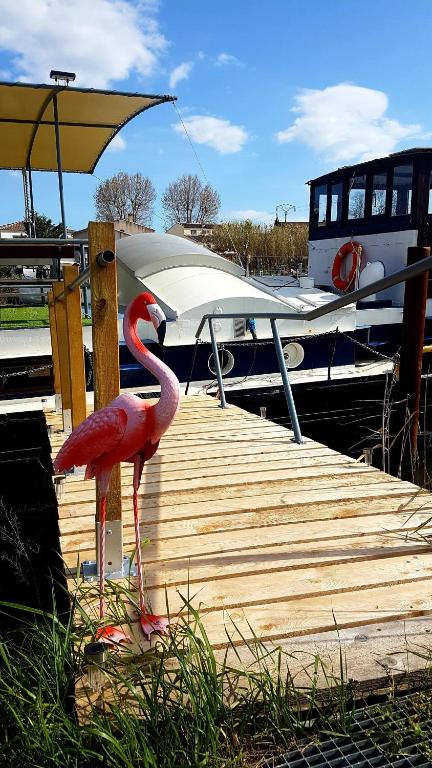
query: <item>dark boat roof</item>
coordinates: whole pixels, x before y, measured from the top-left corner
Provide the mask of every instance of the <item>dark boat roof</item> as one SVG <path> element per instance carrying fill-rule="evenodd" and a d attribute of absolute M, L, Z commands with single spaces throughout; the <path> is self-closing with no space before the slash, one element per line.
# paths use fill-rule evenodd
<path fill-rule="evenodd" d="M 422 148 L 411 148 L 390 154 L 381 158 L 377 158 L 348 166 L 342 166 L 335 170 L 323 175 L 310 180 L 306 183 L 310 184 L 321 181 L 326 182 L 331 181 L 335 176 L 340 174 L 349 175 L 350 172 L 355 170 L 357 175 L 364 170 L 366 172 L 373 166 L 380 162 L 384 163 L 388 162 L 393 158 L 403 158 L 408 157 L 411 155 L 417 156 L 426 155 L 430 156 L 432 152 L 432 147 L 426 147 Z"/>

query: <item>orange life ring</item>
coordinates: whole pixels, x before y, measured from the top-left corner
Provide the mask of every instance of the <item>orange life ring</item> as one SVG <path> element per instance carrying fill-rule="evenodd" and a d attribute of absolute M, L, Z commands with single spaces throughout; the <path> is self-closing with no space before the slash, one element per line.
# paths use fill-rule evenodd
<path fill-rule="evenodd" d="M 342 245 L 339 249 L 335 257 L 332 268 L 332 280 L 335 287 L 340 290 L 347 291 L 351 288 L 361 259 L 362 245 L 355 241 L 349 241 Z M 341 270 L 344 259 L 350 254 L 352 254 L 352 266 L 348 276 L 344 279 L 341 275 Z"/>

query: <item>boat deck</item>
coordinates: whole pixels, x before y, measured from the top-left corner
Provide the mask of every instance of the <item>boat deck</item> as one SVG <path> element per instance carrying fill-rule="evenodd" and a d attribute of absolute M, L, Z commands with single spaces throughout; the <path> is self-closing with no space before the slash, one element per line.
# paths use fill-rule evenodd
<path fill-rule="evenodd" d="M 324 661 L 338 669 L 342 647 L 349 677 L 371 690 L 381 685 L 387 674 L 425 668 L 432 630 L 432 550 L 428 537 L 432 535 L 432 494 L 365 465 L 306 438 L 304 445 L 294 444 L 291 431 L 232 406 L 224 410 L 209 396 L 183 397 L 179 414 L 144 473 L 140 496 L 142 535 L 151 541 L 143 550 L 148 599 L 153 612 L 166 613 L 166 598 L 172 615 L 183 607 L 185 594 L 199 610 L 213 648 L 238 654 L 251 661 L 247 643 L 256 636 L 270 645 L 279 645 L 292 655 L 293 673 L 300 674 L 311 654 L 319 653 Z M 74 569 L 79 561 L 95 558 L 95 482 L 70 476 L 59 508 L 62 551 L 67 568 Z M 122 491 L 125 553 L 134 550 L 132 507 L 132 466 L 122 466 Z M 47 420 L 54 428 L 51 440 L 54 455 L 65 439 L 60 430 L 60 417 L 49 411 Z M 143 639 L 139 643 L 144 650 L 148 645 Z"/>

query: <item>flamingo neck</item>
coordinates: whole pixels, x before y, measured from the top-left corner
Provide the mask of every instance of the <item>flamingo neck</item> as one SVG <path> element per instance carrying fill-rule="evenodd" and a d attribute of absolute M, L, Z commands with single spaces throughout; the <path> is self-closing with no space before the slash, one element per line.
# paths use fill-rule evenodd
<path fill-rule="evenodd" d="M 124 339 L 130 351 L 137 361 L 157 379 L 161 387 L 160 399 L 154 407 L 154 412 L 156 425 L 157 439 L 161 437 L 169 427 L 175 416 L 179 406 L 180 394 L 179 381 L 171 369 L 162 361 L 149 351 L 139 338 L 137 332 L 137 326 L 139 318 L 132 317 L 128 307 L 124 317 L 123 326 Z"/>

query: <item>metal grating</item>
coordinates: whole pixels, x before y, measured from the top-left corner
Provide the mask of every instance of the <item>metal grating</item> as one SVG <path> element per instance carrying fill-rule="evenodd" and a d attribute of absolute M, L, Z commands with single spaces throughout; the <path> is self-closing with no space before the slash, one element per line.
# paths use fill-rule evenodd
<path fill-rule="evenodd" d="M 427 705 L 418 706 L 419 698 L 415 696 L 407 696 L 390 705 L 374 706 L 355 713 L 349 736 L 334 737 L 313 745 L 308 744 L 265 763 L 266 768 L 350 768 L 378 768 L 382 767 L 397 768 L 432 768 L 432 760 L 424 755 L 425 750 L 432 752 L 432 697 L 429 693 Z"/>

